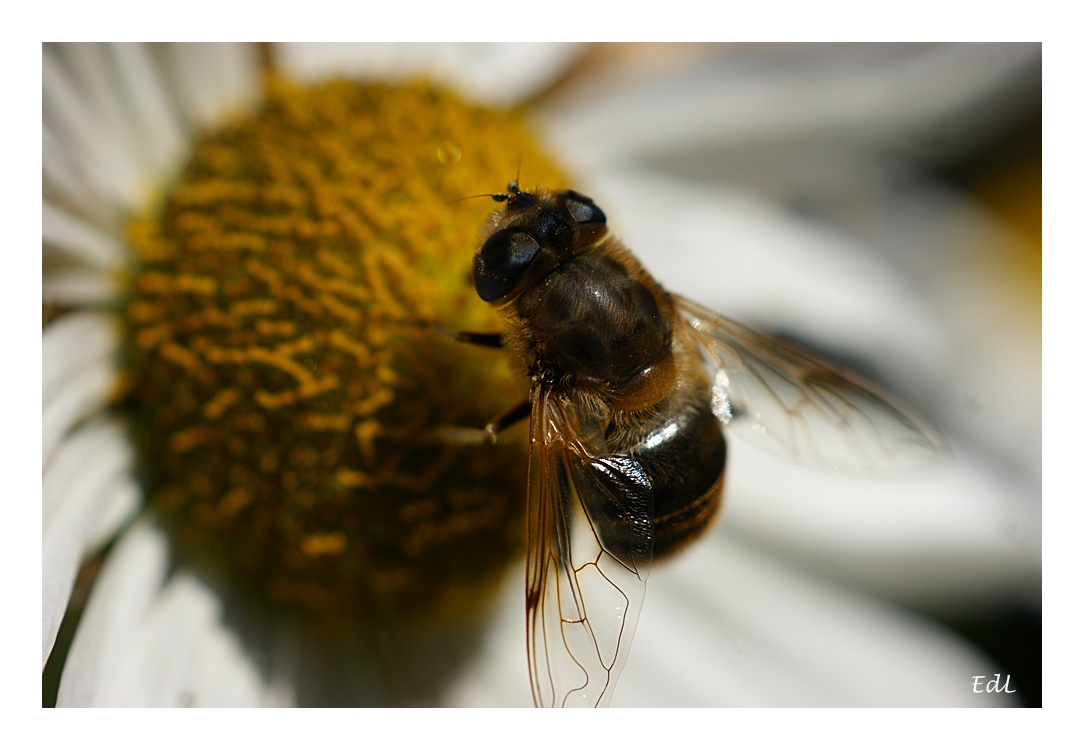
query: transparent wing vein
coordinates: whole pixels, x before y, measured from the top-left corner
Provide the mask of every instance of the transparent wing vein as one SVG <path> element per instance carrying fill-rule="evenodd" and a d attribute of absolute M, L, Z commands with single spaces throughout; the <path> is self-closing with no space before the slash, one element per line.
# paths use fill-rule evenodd
<path fill-rule="evenodd" d="M 533 396 L 528 511 L 527 622 L 529 670 L 535 704 L 543 707 L 607 706 L 630 646 L 644 592 L 650 555 L 650 517 L 649 486 L 638 478 L 634 469 L 613 479 L 613 467 L 605 464 L 604 449 L 588 440 L 579 416 L 563 401 L 555 398 L 546 385 L 536 385 Z"/>
<path fill-rule="evenodd" d="M 858 474 L 910 469 L 926 465 L 947 451 L 943 437 L 921 417 L 864 379 L 822 360 L 814 353 L 784 339 L 755 331 L 674 295 L 678 309 L 693 331 L 694 338 L 715 372 L 712 402 L 716 415 L 738 435 L 786 459 L 824 470 Z"/>

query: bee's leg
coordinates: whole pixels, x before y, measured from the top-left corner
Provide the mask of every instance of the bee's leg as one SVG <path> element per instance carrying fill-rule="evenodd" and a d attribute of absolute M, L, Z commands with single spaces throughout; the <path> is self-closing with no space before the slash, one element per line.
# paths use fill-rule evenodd
<path fill-rule="evenodd" d="M 529 400 L 525 399 L 488 424 L 483 429 L 450 425 L 440 425 L 433 429 L 432 436 L 441 443 L 457 445 L 472 445 L 493 444 L 497 442 L 498 436 L 501 432 L 529 416 L 531 412 L 531 406 Z"/>
<path fill-rule="evenodd" d="M 498 349 L 503 348 L 502 335 L 499 333 L 487 333 L 463 331 L 459 331 L 452 334 L 455 339 L 462 342 L 484 347 Z"/>
<path fill-rule="evenodd" d="M 483 429 L 446 425 L 438 426 L 433 433 L 440 442 L 464 445 L 478 445 L 486 443 L 496 443 L 498 434 L 508 427 L 520 421 L 530 414 L 530 403 L 526 399 L 491 422 Z M 442 335 L 450 337 L 461 342 L 483 347 L 497 349 L 503 348 L 502 335 L 498 333 L 463 331 L 452 331 L 432 323 L 426 323 L 425 326 Z"/>
<path fill-rule="evenodd" d="M 434 325 L 430 326 L 437 332 L 443 335 L 448 336 L 458 341 L 482 347 L 498 349 L 503 348 L 502 337 L 500 333 L 489 333 L 465 331 L 453 331 Z"/>
<path fill-rule="evenodd" d="M 428 330 L 464 343 L 490 348 L 503 349 L 502 334 L 498 332 L 485 332 L 457 331 L 446 328 L 438 323 L 432 321 L 419 319 L 384 319 L 390 323 Z"/>
<path fill-rule="evenodd" d="M 507 411 L 496 419 L 487 424 L 484 430 L 489 441 L 495 443 L 500 432 L 530 416 L 531 412 L 531 404 L 529 399 L 524 399 L 515 406 Z"/>

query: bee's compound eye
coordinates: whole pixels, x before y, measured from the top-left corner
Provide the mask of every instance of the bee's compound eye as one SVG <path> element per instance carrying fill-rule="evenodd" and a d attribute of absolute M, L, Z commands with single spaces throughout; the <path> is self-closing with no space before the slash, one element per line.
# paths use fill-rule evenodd
<path fill-rule="evenodd" d="M 475 257 L 474 264 L 474 277 L 477 292 L 484 301 L 491 302 L 505 296 L 513 290 L 537 258 L 541 249 L 539 243 L 532 237 L 524 232 L 512 229 L 503 229 L 491 236 L 480 248 Z"/>
<path fill-rule="evenodd" d="M 571 190 L 562 194 L 565 206 L 572 218 L 579 224 L 603 224 L 607 221 L 604 212 L 588 197 Z"/>

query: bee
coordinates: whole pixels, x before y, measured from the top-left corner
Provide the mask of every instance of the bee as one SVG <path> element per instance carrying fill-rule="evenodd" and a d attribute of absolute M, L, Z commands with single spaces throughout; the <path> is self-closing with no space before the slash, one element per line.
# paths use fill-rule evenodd
<path fill-rule="evenodd" d="M 459 340 L 507 349 L 532 382 L 529 398 L 485 428 L 493 441 L 504 428 L 529 415 L 526 599 L 528 662 L 533 699 L 537 706 L 607 706 L 631 644 L 651 561 L 670 555 L 704 531 L 720 510 L 727 455 L 722 423 L 789 459 L 835 472 L 903 467 L 941 451 L 942 437 L 918 416 L 870 384 L 789 341 L 752 330 L 663 289 L 608 228 L 605 213 L 592 199 L 573 190 L 522 190 L 514 179 L 505 193 L 487 194 L 503 204 L 483 229 L 472 269 L 476 291 L 502 318 L 500 334 L 460 332 Z"/>

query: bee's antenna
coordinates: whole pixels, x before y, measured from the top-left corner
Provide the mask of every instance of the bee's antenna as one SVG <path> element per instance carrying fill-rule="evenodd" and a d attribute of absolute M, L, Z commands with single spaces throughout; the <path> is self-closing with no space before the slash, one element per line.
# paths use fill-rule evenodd
<path fill-rule="evenodd" d="M 499 193 L 495 194 L 487 193 L 472 195 L 463 197 L 450 201 L 448 205 L 450 205 L 467 200 L 484 197 L 488 197 L 497 202 L 505 202 L 509 200 L 519 193 L 518 187 L 517 185 L 513 193 Z M 511 182 L 510 184 L 510 191 L 511 189 Z"/>
<path fill-rule="evenodd" d="M 518 181 L 519 175 L 519 168 L 517 165 L 517 177 L 509 182 L 507 188 L 508 192 L 504 193 L 486 193 L 467 196 L 450 201 L 449 205 L 471 199 L 483 197 L 489 197 L 498 202 L 506 202 L 511 201 L 522 194 Z"/>
<path fill-rule="evenodd" d="M 520 195 L 522 192 L 519 186 L 519 182 L 522 160 L 522 151 L 517 157 L 517 164 L 516 177 L 508 183 L 507 189 L 508 193 L 496 194 L 491 194 L 494 200 L 501 202 L 509 201 Z"/>
<path fill-rule="evenodd" d="M 508 193 L 478 193 L 478 195 L 466 195 L 461 198 L 455 198 L 449 205 L 463 201 L 469 201 L 470 198 L 492 198 L 499 203 L 506 203 L 524 192 L 519 189 L 519 178 L 517 173 L 516 179 L 508 182 Z"/>

